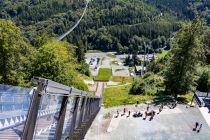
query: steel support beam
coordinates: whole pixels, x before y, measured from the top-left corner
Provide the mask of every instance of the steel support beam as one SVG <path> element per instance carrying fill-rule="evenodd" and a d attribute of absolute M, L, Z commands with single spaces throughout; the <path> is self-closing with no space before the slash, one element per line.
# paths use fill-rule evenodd
<path fill-rule="evenodd" d="M 86 122 L 84 121 L 86 120 L 88 115 L 87 116 L 89 102 L 90 100 L 90 98 L 86 98 L 86 101 L 84 110 L 84 114 L 82 120 L 82 122 Z"/>
<path fill-rule="evenodd" d="M 23 136 L 22 134 L 21 140 L 32 140 L 33 138 L 35 127 L 37 119 L 39 108 L 41 100 L 42 94 L 45 90 L 47 84 L 46 80 L 40 80 L 38 84 L 37 91 L 36 89 L 33 95 L 29 110 L 26 121 L 23 131 Z"/>
<path fill-rule="evenodd" d="M 70 140 L 73 135 L 74 130 L 77 116 L 77 112 L 79 104 L 80 97 L 75 97 L 74 102 L 74 108 L 73 106 L 72 116 L 71 125 L 69 133 L 69 139 L 70 137 Z"/>
<path fill-rule="evenodd" d="M 81 106 L 80 119 L 79 117 L 78 127 L 81 127 L 82 120 L 84 115 L 85 108 L 86 106 L 85 107 L 87 100 L 87 98 L 83 97 Z"/>
<path fill-rule="evenodd" d="M 91 117 L 92 113 L 92 109 L 93 99 L 91 97 L 90 102 L 89 106 L 90 104 L 89 115 L 89 119 Z"/>
<path fill-rule="evenodd" d="M 59 119 L 58 117 L 57 123 L 55 135 L 55 140 L 61 140 L 63 128 L 64 123 L 65 119 L 66 109 L 67 109 L 68 99 L 69 97 L 68 96 L 64 96 L 62 101 L 61 108 L 59 114 Z M 70 92 L 71 94 L 71 91 Z"/>

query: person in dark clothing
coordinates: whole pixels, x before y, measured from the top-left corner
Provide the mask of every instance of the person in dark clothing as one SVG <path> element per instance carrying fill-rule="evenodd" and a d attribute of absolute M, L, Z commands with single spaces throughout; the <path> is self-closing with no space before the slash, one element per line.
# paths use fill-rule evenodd
<path fill-rule="evenodd" d="M 197 133 L 199 133 L 202 127 L 202 124 L 200 124 L 200 126 L 198 130 L 197 129 Z"/>
<path fill-rule="evenodd" d="M 163 109 L 163 104 L 161 104 L 161 109 Z"/>
<path fill-rule="evenodd" d="M 149 111 L 149 104 L 147 107 L 147 111 Z"/>
<path fill-rule="evenodd" d="M 123 110 L 123 114 L 120 115 L 123 116 L 124 116 L 126 112 L 126 111 L 125 107 Z"/>
<path fill-rule="evenodd" d="M 118 118 L 119 114 L 119 111 L 117 109 L 117 116 L 114 117 L 117 118 Z"/>
<path fill-rule="evenodd" d="M 195 128 L 193 128 L 193 131 L 197 131 L 196 130 L 199 124 L 197 121 L 195 124 Z"/>
<path fill-rule="evenodd" d="M 139 111 L 137 116 L 139 117 L 142 117 L 142 113 L 140 112 Z"/>
<path fill-rule="evenodd" d="M 162 104 L 159 109 L 159 113 L 158 114 L 162 111 Z"/>

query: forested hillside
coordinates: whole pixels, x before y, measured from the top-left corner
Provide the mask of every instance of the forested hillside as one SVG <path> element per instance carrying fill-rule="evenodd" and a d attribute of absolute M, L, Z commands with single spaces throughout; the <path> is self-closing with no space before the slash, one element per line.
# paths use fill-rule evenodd
<path fill-rule="evenodd" d="M 183 18 L 192 20 L 197 14 L 206 19 L 208 24 L 210 23 L 210 1 L 208 0 L 147 0 L 147 2 L 153 5 L 154 5 L 160 9 L 164 10 L 168 10 L 172 12 L 178 16 L 176 17 L 182 18 L 183 20 Z"/>
<path fill-rule="evenodd" d="M 210 3 L 208 0 L 204 0 L 200 2 L 196 1 L 196 2 L 188 0 L 109 0 L 92 0 L 89 5 L 88 10 L 84 18 L 76 30 L 68 36 L 68 41 L 76 45 L 82 46 L 85 50 L 90 49 L 98 49 L 106 51 L 112 50 L 116 50 L 121 53 L 136 51 L 143 52 L 143 42 L 145 41 L 153 46 L 150 49 L 150 51 L 158 51 L 162 48 L 169 45 L 168 39 L 172 32 L 179 30 L 178 21 L 185 19 L 193 19 L 198 12 L 203 17 L 210 21 L 209 11 Z M 69 29 L 80 17 L 85 4 L 85 0 L 48 0 L 44 1 L 40 0 L 21 0 L 15 1 L 5 0 L 0 2 L 0 18 L 5 18 L 14 20 L 23 31 L 25 36 L 34 44 L 35 44 L 36 37 L 42 33 L 46 33 L 52 36 L 56 36 L 60 35 Z"/>
<path fill-rule="evenodd" d="M 164 11 L 142 1 L 134 0 L 95 0 L 90 2 L 88 10 L 84 19 L 76 30 L 72 34 L 68 36 L 68 41 L 74 44 L 82 46 L 86 49 L 100 49 L 105 51 L 110 50 L 117 50 L 121 53 L 126 52 L 131 52 L 135 46 L 138 46 L 138 50 L 141 51 L 143 44 L 143 40 L 149 42 L 153 40 L 154 48 L 157 49 L 166 45 L 167 39 L 173 31 L 177 31 L 177 20 L 173 13 L 166 10 Z M 3 18 L 10 18 L 16 22 L 22 29 L 26 37 L 34 44 L 36 36 L 44 32 L 54 36 L 60 35 L 69 29 L 79 18 L 85 5 L 84 1 L 70 0 L 46 0 L 48 1 L 34 0 L 10 1 L 5 0 L 0 2 L 0 10 L 1 8 L 0 17 Z"/>

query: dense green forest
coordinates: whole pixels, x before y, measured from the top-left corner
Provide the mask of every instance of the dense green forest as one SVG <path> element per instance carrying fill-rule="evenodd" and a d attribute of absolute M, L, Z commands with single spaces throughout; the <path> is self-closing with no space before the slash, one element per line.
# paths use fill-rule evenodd
<path fill-rule="evenodd" d="M 99 49 L 105 51 L 115 50 L 119 53 L 133 53 L 133 51 L 143 53 L 144 41 L 148 44 L 150 44 L 150 52 L 154 51 L 159 52 L 161 48 L 168 46 L 168 49 L 170 47 L 169 40 L 173 32 L 179 30 L 179 21 L 194 18 L 196 14 L 199 14 L 206 19 L 208 24 L 210 21 L 209 11 L 210 3 L 208 0 L 197 1 L 185 0 L 139 0 L 92 0 L 89 5 L 89 7 L 85 17 L 77 29 L 67 38 L 69 42 L 77 45 L 79 44 L 84 50 L 91 49 Z M 0 18 L 12 19 L 23 30 L 24 34 L 32 43 L 34 46 L 36 37 L 42 33 L 46 33 L 52 36 L 57 36 L 62 34 L 70 28 L 79 18 L 85 5 L 85 1 L 69 0 L 49 0 L 45 1 L 37 0 L 29 0 L 13 1 L 5 0 L 0 2 Z"/>
<path fill-rule="evenodd" d="M 112 50 L 116 50 L 120 53 L 127 52 L 131 52 L 136 45 L 141 53 L 143 49 L 143 40 L 151 44 L 153 40 L 153 45 L 155 50 L 164 47 L 167 43 L 167 39 L 170 37 L 171 33 L 178 29 L 177 18 L 173 13 L 167 10 L 163 11 L 154 6 L 143 1 L 133 0 L 95 0 L 90 2 L 88 10 L 84 19 L 78 27 L 72 34 L 68 36 L 68 41 L 74 44 L 78 44 L 82 45 L 84 49 L 98 49 L 106 51 Z M 61 1 L 53 0 L 44 1 L 34 0 L 12 1 L 5 0 L 0 3 L 0 17 L 14 20 L 23 31 L 25 36 L 35 45 L 35 38 L 39 35 L 44 32 L 52 36 L 56 36 L 60 35 L 69 29 L 79 18 L 85 5 L 84 1 L 70 0 L 59 0 Z M 159 39 L 163 37 L 163 42 Z"/>
<path fill-rule="evenodd" d="M 156 6 L 157 7 L 162 10 L 168 10 L 172 12 L 178 17 L 182 19 L 184 18 L 186 19 L 190 19 L 190 20 L 194 19 L 196 15 L 200 15 L 203 19 L 204 17 L 209 25 L 210 21 L 210 1 L 208 0 L 147 0 L 147 2 L 151 4 Z"/>

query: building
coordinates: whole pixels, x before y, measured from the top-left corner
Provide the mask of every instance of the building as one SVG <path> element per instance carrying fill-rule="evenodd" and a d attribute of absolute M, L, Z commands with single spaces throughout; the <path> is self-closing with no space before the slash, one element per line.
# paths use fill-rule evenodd
<path fill-rule="evenodd" d="M 141 75 L 142 73 L 143 71 L 143 73 L 146 72 L 146 67 L 139 66 L 135 66 L 135 74 L 137 75 Z"/>

